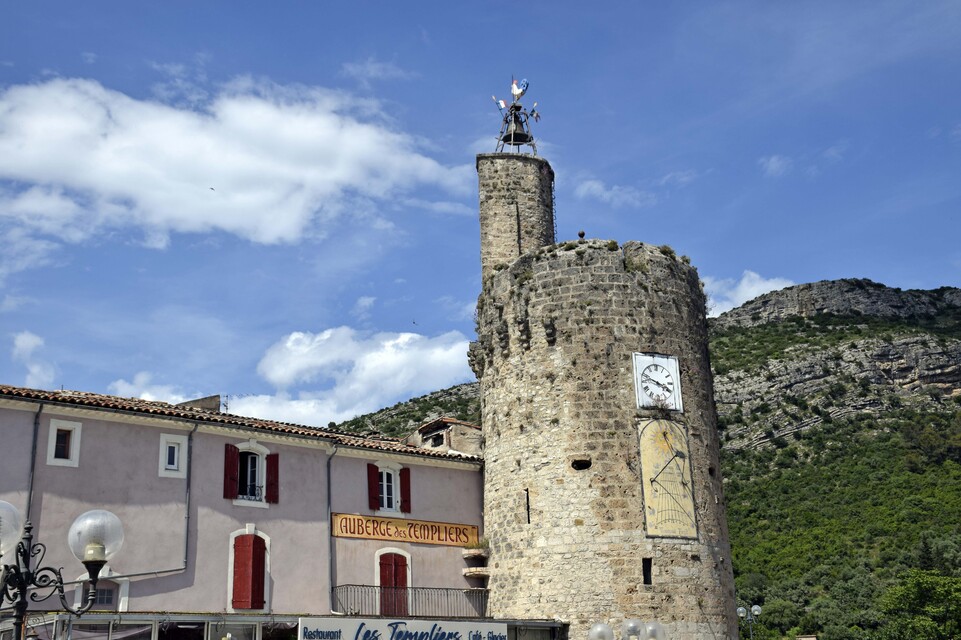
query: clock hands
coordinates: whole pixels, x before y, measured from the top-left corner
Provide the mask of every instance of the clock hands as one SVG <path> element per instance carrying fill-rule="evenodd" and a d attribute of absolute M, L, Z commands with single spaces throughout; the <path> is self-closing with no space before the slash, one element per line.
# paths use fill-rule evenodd
<path fill-rule="evenodd" d="M 648 382 L 652 383 L 662 389 L 668 393 L 673 393 L 673 388 L 653 378 L 647 374 L 642 374 L 642 380 Z"/>

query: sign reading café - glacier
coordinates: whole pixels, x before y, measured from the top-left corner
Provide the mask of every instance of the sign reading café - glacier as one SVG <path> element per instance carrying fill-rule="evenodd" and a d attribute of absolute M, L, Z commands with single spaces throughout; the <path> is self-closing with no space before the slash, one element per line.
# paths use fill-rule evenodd
<path fill-rule="evenodd" d="M 466 621 L 418 620 L 382 618 L 303 618 L 299 618 L 298 640 L 507 640 L 507 625 L 503 623 L 485 623 Z"/>

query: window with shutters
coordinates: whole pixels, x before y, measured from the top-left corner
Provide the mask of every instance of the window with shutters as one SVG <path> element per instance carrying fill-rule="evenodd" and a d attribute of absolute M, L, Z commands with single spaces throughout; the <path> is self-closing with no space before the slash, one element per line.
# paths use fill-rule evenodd
<path fill-rule="evenodd" d="M 264 447 L 253 440 L 236 445 L 229 443 L 225 445 L 224 467 L 224 498 L 233 500 L 235 505 L 265 507 L 270 504 L 279 502 L 279 454 L 272 454 Z"/>
<path fill-rule="evenodd" d="M 389 462 L 367 464 L 368 486 L 368 506 L 371 511 L 378 511 L 411 513 L 411 471 L 409 467 L 403 467 L 398 464 Z"/>
<path fill-rule="evenodd" d="M 375 575 L 379 601 L 379 612 L 380 616 L 403 617 L 408 616 L 408 592 L 410 572 L 410 555 L 401 550 L 393 548 L 387 548 L 377 551 L 376 558 L 377 566 Z"/>
<path fill-rule="evenodd" d="M 266 610 L 268 606 L 269 550 L 270 542 L 267 536 L 257 531 L 253 524 L 231 535 L 229 587 L 230 591 L 230 605 L 233 610 Z"/>

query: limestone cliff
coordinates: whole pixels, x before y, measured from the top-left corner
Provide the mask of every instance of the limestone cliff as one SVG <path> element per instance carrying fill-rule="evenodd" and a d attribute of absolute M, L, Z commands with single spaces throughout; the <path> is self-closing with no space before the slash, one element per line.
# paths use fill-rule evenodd
<path fill-rule="evenodd" d="M 880 414 L 901 407 L 938 411 L 961 403 L 961 290 L 947 287 L 931 291 L 903 291 L 865 280 L 838 280 L 796 286 L 764 295 L 712 320 L 712 362 L 715 372 L 715 394 L 725 448 L 757 447 L 854 413 Z"/>
<path fill-rule="evenodd" d="M 935 290 L 902 290 L 885 286 L 867 279 L 843 279 L 797 285 L 762 295 L 712 320 L 712 329 L 721 330 L 736 326 L 743 327 L 758 326 L 795 317 L 809 318 L 824 314 L 847 315 L 862 315 L 880 318 L 909 319 L 939 314 L 947 310 L 961 308 L 961 289 L 946 286 Z"/>

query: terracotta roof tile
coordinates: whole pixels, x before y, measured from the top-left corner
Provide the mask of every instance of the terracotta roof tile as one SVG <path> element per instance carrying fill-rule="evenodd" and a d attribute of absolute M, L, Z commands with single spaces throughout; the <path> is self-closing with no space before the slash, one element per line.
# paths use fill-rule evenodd
<path fill-rule="evenodd" d="M 387 436 L 364 436 L 328 429 L 242 416 L 172 404 L 166 402 L 120 397 L 72 390 L 47 391 L 4 385 L 0 385 L 0 398 L 16 399 L 98 409 L 105 409 L 134 414 L 159 416 L 204 422 L 211 425 L 234 426 L 262 430 L 267 432 L 288 434 L 328 441 L 343 446 L 415 455 L 423 457 L 472 461 L 480 461 L 480 457 L 421 449 Z"/>

